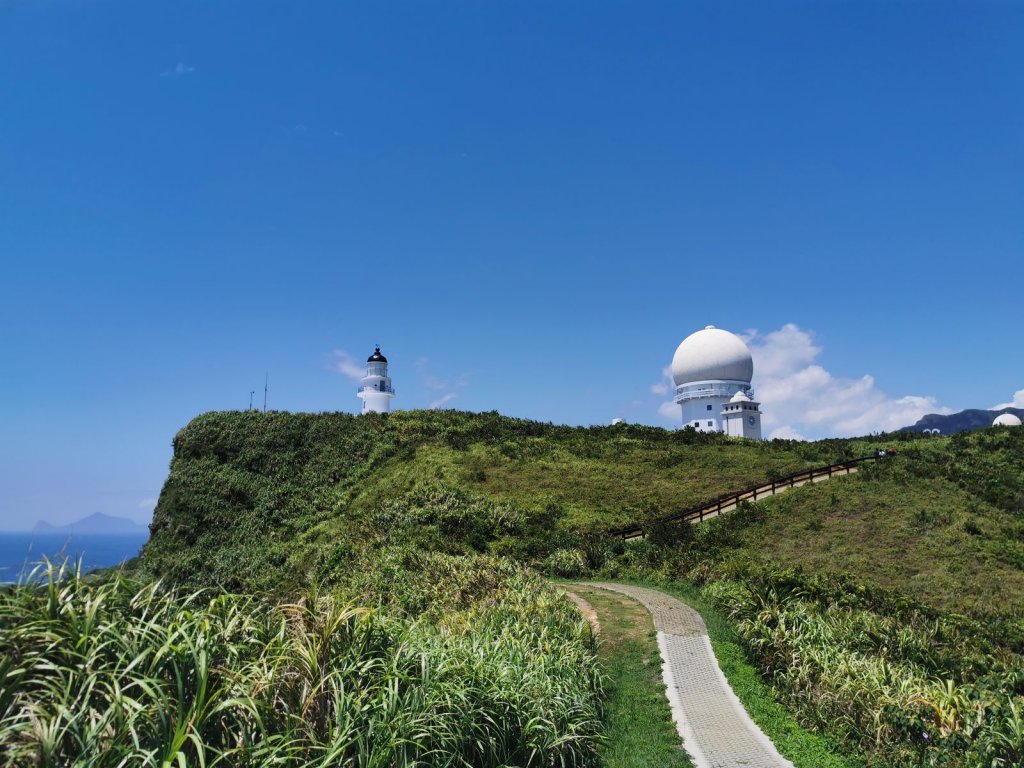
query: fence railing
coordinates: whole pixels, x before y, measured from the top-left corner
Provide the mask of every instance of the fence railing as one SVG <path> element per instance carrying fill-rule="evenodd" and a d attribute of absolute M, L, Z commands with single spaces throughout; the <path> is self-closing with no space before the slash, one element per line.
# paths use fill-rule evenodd
<path fill-rule="evenodd" d="M 740 491 L 722 495 L 711 500 L 678 512 L 646 521 L 608 530 L 609 535 L 626 540 L 644 537 L 646 528 L 654 524 L 684 522 L 689 523 L 700 522 L 736 508 L 741 501 L 756 501 L 767 496 L 774 495 L 780 490 L 788 489 L 823 478 L 849 474 L 858 469 L 860 464 L 886 457 L 890 452 L 880 451 L 873 454 L 830 465 L 799 471 L 783 478 L 760 483 Z"/>

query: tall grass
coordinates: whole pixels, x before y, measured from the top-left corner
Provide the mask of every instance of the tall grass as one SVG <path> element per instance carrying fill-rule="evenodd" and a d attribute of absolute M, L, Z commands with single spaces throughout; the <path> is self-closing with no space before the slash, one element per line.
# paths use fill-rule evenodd
<path fill-rule="evenodd" d="M 857 595 L 824 597 L 790 582 L 766 578 L 753 582 L 717 581 L 705 588 L 705 594 L 730 611 L 753 657 L 787 702 L 803 719 L 829 731 L 884 766 L 983 766 L 1005 768 L 1024 764 L 1024 657 L 1014 647 L 1002 647 L 980 632 L 981 625 L 924 611 L 893 614 L 886 605 L 881 611 Z"/>
<path fill-rule="evenodd" d="M 560 598 L 524 573 L 503 586 L 497 598 L 451 610 L 443 622 L 388 615 L 316 591 L 288 604 L 267 604 L 253 597 L 205 591 L 186 593 L 117 576 L 103 583 L 88 583 L 74 570 L 51 566 L 36 574 L 44 580 L 0 591 L 0 764 L 7 766 L 383 766 L 585 766 L 594 763 L 600 684 L 592 642 L 584 623 Z"/>

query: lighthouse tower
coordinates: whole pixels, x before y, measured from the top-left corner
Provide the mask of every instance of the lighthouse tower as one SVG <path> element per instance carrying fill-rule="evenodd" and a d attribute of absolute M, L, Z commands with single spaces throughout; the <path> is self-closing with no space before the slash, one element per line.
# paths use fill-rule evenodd
<path fill-rule="evenodd" d="M 753 371 L 752 357 L 745 343 L 736 335 L 713 326 L 708 326 L 684 339 L 678 347 L 672 360 L 671 371 L 675 386 L 675 401 L 681 408 L 682 426 L 706 432 L 724 432 L 732 436 L 761 439 L 761 414 L 758 403 L 754 401 L 751 386 Z"/>
<path fill-rule="evenodd" d="M 396 396 L 388 373 L 388 359 L 381 354 L 379 345 L 372 356 L 368 357 L 366 374 L 361 381 L 357 396 L 363 400 L 362 413 L 374 412 L 379 413 L 386 413 L 390 411 L 390 400 Z"/>

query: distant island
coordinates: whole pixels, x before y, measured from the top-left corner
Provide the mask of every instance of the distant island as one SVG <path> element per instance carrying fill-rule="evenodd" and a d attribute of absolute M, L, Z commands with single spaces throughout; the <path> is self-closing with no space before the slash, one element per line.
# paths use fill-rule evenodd
<path fill-rule="evenodd" d="M 38 521 L 32 529 L 33 533 L 111 535 L 138 535 L 147 532 L 148 527 L 135 522 L 127 518 L 98 513 L 94 513 L 84 518 L 65 525 L 54 525 L 45 521 Z"/>

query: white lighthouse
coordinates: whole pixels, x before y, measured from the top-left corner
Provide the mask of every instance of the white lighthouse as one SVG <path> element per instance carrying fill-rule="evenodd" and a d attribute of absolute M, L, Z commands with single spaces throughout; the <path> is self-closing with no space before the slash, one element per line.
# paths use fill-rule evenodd
<path fill-rule="evenodd" d="M 379 345 L 377 346 L 373 355 L 368 358 L 366 375 L 361 380 L 357 396 L 363 400 L 362 413 L 374 412 L 379 413 L 386 413 L 390 411 L 390 402 L 396 396 L 388 373 L 388 359 L 381 354 Z"/>
<path fill-rule="evenodd" d="M 704 432 L 718 432 L 755 439 L 761 439 L 761 414 L 758 403 L 754 401 L 751 386 L 753 371 L 752 357 L 745 343 L 731 332 L 709 326 L 690 335 L 678 346 L 672 361 L 671 370 L 675 388 L 675 402 L 681 406 L 682 424 Z"/>

